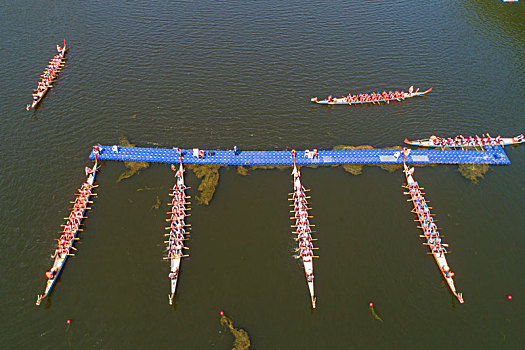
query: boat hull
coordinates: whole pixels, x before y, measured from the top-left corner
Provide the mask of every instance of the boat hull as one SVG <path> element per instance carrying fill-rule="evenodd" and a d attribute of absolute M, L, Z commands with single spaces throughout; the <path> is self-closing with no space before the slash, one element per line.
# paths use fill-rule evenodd
<path fill-rule="evenodd" d="M 184 178 L 183 174 L 184 170 L 182 162 L 181 162 L 178 170 L 175 175 L 177 179 L 176 183 L 173 187 L 172 192 L 174 198 L 172 202 L 171 227 L 168 244 L 168 252 L 172 248 L 180 248 L 181 252 L 178 256 L 176 253 L 173 257 L 169 253 L 170 267 L 170 286 L 169 305 L 173 305 L 175 293 L 176 293 L 177 284 L 180 272 L 180 265 L 183 257 L 182 252 L 184 248 L 184 242 L 177 234 L 177 232 L 184 232 L 184 219 L 186 215 L 186 199 Z M 176 213 L 174 208 L 175 204 L 179 208 Z M 177 200 L 176 193 L 180 196 L 181 200 Z M 175 170 L 175 169 L 172 165 L 172 169 Z"/>
<path fill-rule="evenodd" d="M 430 249 L 433 256 L 441 272 L 443 277 L 447 283 L 452 293 L 456 296 L 460 303 L 464 302 L 463 298 L 462 293 L 458 293 L 455 286 L 453 278 L 444 271 L 451 271 L 447 261 L 444 253 L 437 253 Z M 404 163 L 404 171 L 407 181 L 407 185 L 410 185 L 416 183 L 409 171 L 408 167 Z M 426 238 L 429 239 L 430 235 L 423 228 L 423 233 Z M 416 203 L 412 200 L 411 200 L 414 207 L 416 210 Z"/>
<path fill-rule="evenodd" d="M 36 108 L 39 103 L 43 100 L 48 91 L 52 86 L 51 85 L 42 90 L 39 94 L 38 99 L 34 100 L 33 100 L 32 104 L 27 106 L 27 110 Z M 64 46 L 60 52 L 59 51 L 60 58 L 61 56 L 60 62 L 62 63 L 65 57 L 65 54 L 67 50 L 65 40 L 64 41 Z M 55 77 L 50 83 L 50 85 L 54 83 L 59 73 L 57 72 L 56 76 Z"/>
<path fill-rule="evenodd" d="M 405 99 L 424 95 L 430 92 L 433 89 L 431 88 L 423 92 L 412 93 L 412 94 L 408 93 L 404 93 L 403 97 L 387 99 L 383 99 L 370 101 L 363 101 L 351 102 L 344 98 L 335 98 L 330 101 L 326 100 L 317 100 L 317 98 L 312 98 L 311 101 L 318 104 L 323 105 L 360 105 L 367 104 L 386 103 L 398 101 L 402 101 Z"/>
<path fill-rule="evenodd" d="M 302 260 L 308 287 L 311 301 L 312 308 L 316 309 L 316 303 L 314 285 L 313 252 L 313 248 L 310 225 L 308 220 L 307 203 L 304 186 L 303 188 L 300 178 L 300 173 L 296 167 L 294 161 L 294 166 L 292 174 L 294 177 L 293 181 L 294 187 L 294 191 L 292 194 L 292 198 L 294 209 L 296 229 L 297 239 L 299 245 L 298 249 Z"/>
<path fill-rule="evenodd" d="M 485 138 L 478 141 L 474 140 L 469 142 L 468 139 L 463 139 L 458 142 L 440 144 L 442 143 L 438 140 L 442 140 L 438 138 L 434 139 L 425 139 L 410 141 L 405 139 L 404 143 L 414 146 L 440 148 L 467 147 L 476 147 L 493 146 L 498 145 L 503 146 L 516 145 L 520 144 L 525 143 L 525 139 L 520 138 L 522 135 L 512 138 L 501 138 L 496 141 L 493 137 L 491 141 Z"/>
<path fill-rule="evenodd" d="M 36 305 L 40 305 L 43 298 L 45 298 L 51 291 L 56 281 L 57 281 L 71 251 L 73 245 L 71 244 L 67 252 L 60 255 L 56 257 L 52 266 L 51 270 L 56 271 L 54 277 L 46 282 L 46 286 L 43 294 L 38 296 L 37 300 Z M 82 218 L 79 223 L 77 228 L 73 236 L 73 242 L 77 237 L 81 223 L 82 224 L 85 215 L 87 204 L 91 197 L 91 192 L 86 198 L 86 206 L 82 211 Z M 93 186 L 95 178 L 97 171 L 97 163 L 95 163 L 92 173 L 88 174 L 88 178 L 86 181 L 89 185 Z"/>

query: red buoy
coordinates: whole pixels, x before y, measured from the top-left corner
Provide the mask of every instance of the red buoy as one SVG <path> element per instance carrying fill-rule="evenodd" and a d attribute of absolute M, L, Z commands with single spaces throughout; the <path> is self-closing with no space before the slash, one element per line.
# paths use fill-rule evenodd
<path fill-rule="evenodd" d="M 222 311 L 220 311 L 220 315 L 223 316 L 224 314 L 224 312 Z"/>

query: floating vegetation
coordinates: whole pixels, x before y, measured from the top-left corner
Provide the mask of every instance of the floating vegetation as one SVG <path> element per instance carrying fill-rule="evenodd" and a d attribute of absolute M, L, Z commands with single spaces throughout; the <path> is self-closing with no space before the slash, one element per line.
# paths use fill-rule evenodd
<path fill-rule="evenodd" d="M 125 179 L 129 178 L 136 174 L 138 174 L 141 169 L 149 167 L 149 162 L 140 161 L 134 162 L 136 161 L 125 161 L 124 164 L 127 170 L 122 173 L 117 180 L 117 184 L 118 183 Z M 135 145 L 130 143 L 124 135 L 119 138 L 119 145 L 125 147 L 135 147 Z"/>
<path fill-rule="evenodd" d="M 358 175 L 362 174 L 362 170 L 364 166 L 365 165 L 359 164 L 344 164 L 346 165 L 342 165 L 343 169 L 353 175 Z"/>
<path fill-rule="evenodd" d="M 250 340 L 247 332 L 243 329 L 238 329 L 234 327 L 231 319 L 225 315 L 223 311 L 221 311 L 220 314 L 221 315 L 220 320 L 221 325 L 228 328 L 232 334 L 235 338 L 232 350 L 245 350 L 250 348 Z"/>
<path fill-rule="evenodd" d="M 290 169 L 290 166 L 286 165 L 253 165 L 249 167 L 251 168 L 249 169 L 254 170 L 261 169 L 266 170 L 273 169 L 277 169 L 281 170 Z"/>
<path fill-rule="evenodd" d="M 240 165 L 238 166 L 237 167 L 237 174 L 244 176 L 250 175 L 249 174 L 249 173 L 248 169 L 241 165 Z"/>
<path fill-rule="evenodd" d="M 139 188 L 136 190 L 137 192 L 144 191 L 159 190 L 163 188 L 161 187 L 150 187 L 146 186 L 142 188 Z"/>
<path fill-rule="evenodd" d="M 479 179 L 484 177 L 484 175 L 489 169 L 489 165 L 487 164 L 460 164 L 458 169 L 462 176 L 472 181 L 472 182 L 477 184 Z"/>
<path fill-rule="evenodd" d="M 158 195 L 157 194 L 156 200 L 154 204 L 151 208 L 150 210 L 157 210 L 159 209 L 161 205 L 161 201 Z"/>
<path fill-rule="evenodd" d="M 398 146 L 391 147 L 387 148 L 375 148 L 370 145 L 351 146 L 345 145 L 338 145 L 333 148 L 333 150 L 378 150 L 382 149 L 387 150 L 402 150 L 402 147 Z M 361 175 L 363 170 L 364 164 L 345 164 L 341 165 L 345 171 L 349 172 L 353 175 Z M 402 168 L 402 164 L 390 164 L 384 163 L 386 164 L 371 164 L 367 166 L 378 166 L 382 169 L 392 173 Z"/>
<path fill-rule="evenodd" d="M 219 165 L 198 165 L 190 164 L 186 167 L 192 170 L 197 177 L 197 178 L 202 179 L 198 189 L 202 195 L 196 196 L 196 200 L 201 204 L 208 205 L 212 198 L 216 189 L 219 179 L 219 173 L 218 171 L 221 166 Z"/>
<path fill-rule="evenodd" d="M 338 145 L 334 147 L 333 146 L 333 150 L 374 150 L 375 148 L 373 146 L 369 145 L 352 146 L 344 145 Z"/>
<path fill-rule="evenodd" d="M 379 317 L 375 311 L 373 302 L 370 302 L 369 304 L 369 308 L 373 317 L 377 320 L 381 322 L 383 322 L 383 320 Z"/>
<path fill-rule="evenodd" d="M 208 205 L 212 199 L 219 181 L 219 170 L 222 165 L 207 165 L 187 164 L 187 168 L 193 171 L 201 181 L 199 186 L 200 196 L 195 196 L 198 203 L 204 205 Z M 376 166 L 391 173 L 395 172 L 403 168 L 402 164 L 398 163 L 385 163 L 383 164 L 343 164 L 339 165 L 311 164 L 297 166 L 300 167 L 316 168 L 322 166 L 342 167 L 345 171 L 353 175 L 362 175 L 364 166 Z M 462 175 L 475 183 L 488 171 L 489 165 L 479 165 L 461 164 L 458 169 Z M 248 166 L 239 165 L 236 167 L 238 175 L 247 176 L 252 170 L 271 170 L 275 169 L 282 170 L 290 170 L 290 165 L 254 165 Z M 336 145 L 332 150 L 384 150 L 401 151 L 404 147 L 398 146 L 383 148 L 375 148 L 370 145 L 349 146 L 347 145 Z M 149 166 L 148 162 L 125 162 L 126 166 L 129 170 L 122 174 L 118 182 L 135 174 L 141 169 Z M 125 137 L 120 137 L 120 146 L 135 147 Z M 436 164 L 410 164 L 415 167 L 436 166 Z M 136 191 L 156 189 L 145 187 Z"/>
<path fill-rule="evenodd" d="M 404 167 L 400 164 L 385 163 L 383 164 L 379 164 L 380 168 L 389 172 L 390 173 L 392 173 L 398 170 L 403 168 Z"/>

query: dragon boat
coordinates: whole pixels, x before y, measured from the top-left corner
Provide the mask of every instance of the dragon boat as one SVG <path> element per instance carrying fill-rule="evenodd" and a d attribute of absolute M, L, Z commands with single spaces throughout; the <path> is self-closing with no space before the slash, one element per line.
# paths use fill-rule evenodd
<path fill-rule="evenodd" d="M 186 230 L 185 228 L 190 225 L 185 223 L 185 217 L 190 215 L 185 212 L 190 208 L 185 207 L 188 203 L 185 199 L 189 198 L 185 193 L 186 188 L 183 175 L 184 171 L 180 148 L 179 153 L 180 162 L 178 170 L 172 165 L 172 170 L 176 172 L 175 176 L 177 180 L 170 194 L 173 198 L 172 202 L 170 203 L 171 211 L 167 213 L 172 216 L 167 221 L 171 222 L 170 226 L 166 228 L 171 231 L 166 235 L 170 238 L 164 242 L 168 244 L 167 249 L 169 255 L 163 259 L 170 260 L 170 273 L 169 273 L 171 292 L 168 296 L 170 305 L 173 305 L 173 301 L 176 290 L 179 273 L 180 265 L 182 258 L 189 256 L 183 254 L 183 250 L 188 248 L 184 246 Z"/>
<path fill-rule="evenodd" d="M 441 138 L 434 135 L 427 139 L 423 139 L 411 141 L 405 138 L 404 142 L 409 145 L 427 147 L 437 147 L 441 148 L 450 147 L 479 147 L 501 145 L 499 146 L 515 145 L 525 143 L 525 136 L 522 134 L 512 138 L 492 137 L 488 134 L 481 137 L 478 136 L 465 138 L 461 135 L 451 138 Z"/>
<path fill-rule="evenodd" d="M 311 102 L 323 105 L 353 105 L 389 103 L 396 101 L 401 101 L 410 98 L 424 95 L 432 91 L 432 88 L 419 93 L 419 89 L 412 91 L 414 87 L 410 87 L 409 92 L 400 91 L 377 93 L 376 92 L 354 95 L 350 94 L 347 96 L 343 96 L 339 98 L 334 98 L 330 96 L 326 99 L 319 101 L 317 97 L 311 98 Z"/>
<path fill-rule="evenodd" d="M 57 49 L 58 53 L 49 63 L 43 72 L 41 81 L 37 87 L 34 91 L 33 96 L 33 103 L 26 105 L 26 110 L 32 109 L 36 107 L 41 101 L 52 86 L 53 83 L 57 78 L 64 64 L 66 49 L 66 42 L 64 38 L 64 45 L 61 49 L 57 44 Z"/>
<path fill-rule="evenodd" d="M 95 159 L 95 163 L 92 169 L 86 167 L 87 180 L 82 185 L 74 203 L 74 207 L 67 220 L 66 224 L 62 225 L 64 228 L 62 236 L 58 240 L 58 246 L 53 256 L 54 260 L 53 264 L 50 270 L 45 273 L 47 280 L 44 293 L 37 296 L 36 306 L 40 305 L 42 301 L 51 291 L 60 274 L 68 256 L 75 256 L 70 252 L 77 249 L 73 245 L 74 241 L 78 240 L 77 235 L 80 230 L 80 226 L 84 218 L 85 212 L 89 209 L 88 204 L 91 203 L 90 197 L 97 194 L 92 193 L 93 188 L 98 187 L 93 183 L 98 169 L 97 162 Z"/>
<path fill-rule="evenodd" d="M 295 225 L 291 225 L 297 230 L 291 233 L 298 236 L 294 239 L 298 242 L 298 248 L 296 249 L 299 253 L 299 256 L 302 260 L 310 295 L 312 307 L 314 310 L 316 307 L 316 301 L 314 287 L 313 258 L 318 257 L 314 255 L 313 240 L 311 236 L 312 230 L 309 221 L 310 216 L 308 214 L 308 197 L 305 193 L 307 190 L 302 186 L 300 178 L 300 172 L 297 168 L 295 162 L 295 150 L 292 151 L 294 162 L 292 174 L 293 176 L 294 192 L 291 194 L 292 198 L 288 199 L 294 202 L 290 206 L 295 207 L 291 211 L 295 215 L 289 219 L 295 220 Z"/>
<path fill-rule="evenodd" d="M 462 293 L 457 292 L 453 278 L 454 274 L 451 270 L 447 262 L 446 257 L 448 244 L 442 243 L 440 235 L 432 217 L 427 202 L 424 198 L 418 183 L 413 179 L 414 168 L 408 168 L 405 162 L 405 156 L 410 151 L 404 148 L 403 153 L 403 159 L 404 173 L 406 178 L 407 184 L 405 188 L 409 191 L 404 194 L 410 195 L 410 200 L 415 208 L 411 211 L 417 215 L 420 226 L 423 232 L 422 237 L 427 241 L 422 244 L 429 246 L 430 252 L 433 256 L 440 270 L 452 293 L 456 296 L 460 303 L 464 303 Z"/>

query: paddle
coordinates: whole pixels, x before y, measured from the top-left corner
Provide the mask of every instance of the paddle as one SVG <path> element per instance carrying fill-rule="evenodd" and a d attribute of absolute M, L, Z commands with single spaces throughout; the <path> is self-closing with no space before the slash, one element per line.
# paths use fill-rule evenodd
<path fill-rule="evenodd" d="M 445 243 L 441 243 L 439 244 L 445 247 L 448 247 L 449 245 Z M 423 243 L 422 244 L 422 245 L 426 245 L 430 246 L 433 245 L 427 242 Z M 434 245 L 436 245 L 435 243 Z"/>
<path fill-rule="evenodd" d="M 310 196 L 305 196 L 301 198 L 307 199 L 310 199 L 312 197 Z M 296 199 L 294 198 L 288 198 L 289 201 L 293 201 Z"/>
<path fill-rule="evenodd" d="M 172 259 L 176 259 L 177 257 L 172 258 L 170 257 L 165 257 L 162 259 L 167 260 Z M 189 257 L 189 255 L 183 255 L 179 258 L 185 257 Z"/>
<path fill-rule="evenodd" d="M 311 191 L 311 189 L 304 189 L 303 192 L 307 192 Z M 292 195 L 296 192 L 291 192 L 293 193 L 288 193 L 288 195 Z"/>
<path fill-rule="evenodd" d="M 408 188 L 406 189 L 412 188 L 404 185 L 400 186 L 403 188 Z M 415 187 L 421 190 L 424 190 L 424 188 L 422 187 Z"/>

